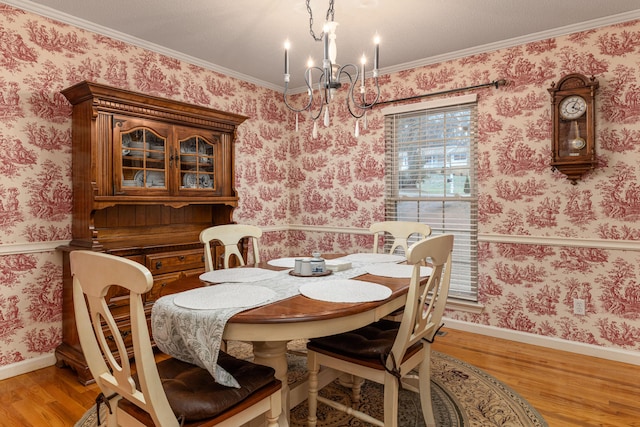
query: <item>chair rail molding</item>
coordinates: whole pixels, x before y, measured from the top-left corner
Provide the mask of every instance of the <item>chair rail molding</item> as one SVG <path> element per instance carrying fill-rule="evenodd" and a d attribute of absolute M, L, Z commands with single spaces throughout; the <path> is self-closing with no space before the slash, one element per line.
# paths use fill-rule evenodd
<path fill-rule="evenodd" d="M 612 250 L 640 251 L 640 241 L 628 240 L 593 239 L 582 239 L 561 237 L 539 236 L 488 234 L 478 234 L 478 242 L 537 245 L 571 247 L 585 247 Z M 331 227 L 312 225 L 290 224 L 279 226 L 267 226 L 261 227 L 264 232 L 299 231 L 318 233 L 336 233 L 370 235 L 368 228 L 342 227 Z M 67 245 L 71 242 L 67 240 L 61 241 L 0 244 L 0 256 L 30 253 L 50 252 L 55 250 L 58 246 Z"/>
<path fill-rule="evenodd" d="M 584 247 L 611 250 L 640 251 L 640 241 L 630 240 L 588 239 L 547 236 L 509 235 L 482 233 L 477 235 L 480 242 L 535 245 L 569 247 Z M 314 233 L 371 234 L 368 228 L 344 227 L 321 226 L 313 225 L 291 224 L 279 226 L 268 226 L 262 227 L 264 232 L 293 231 L 300 231 Z"/>
<path fill-rule="evenodd" d="M 521 235 L 515 236 L 511 235 L 491 234 L 479 234 L 478 241 L 483 242 L 500 243 L 536 245 L 571 247 L 583 247 L 612 250 L 640 251 L 640 241 L 628 240 L 592 239 L 573 238 L 545 236 L 531 236 Z"/>
<path fill-rule="evenodd" d="M 0 256 L 22 254 L 31 253 L 54 252 L 56 248 L 62 245 L 68 245 L 70 241 L 66 240 L 64 241 L 34 242 L 24 243 L 0 244 Z"/>

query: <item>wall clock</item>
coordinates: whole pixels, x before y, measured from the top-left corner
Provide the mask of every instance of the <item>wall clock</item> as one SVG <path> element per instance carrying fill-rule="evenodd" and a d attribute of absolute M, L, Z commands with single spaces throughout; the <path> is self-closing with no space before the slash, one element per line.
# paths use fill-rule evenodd
<path fill-rule="evenodd" d="M 565 175 L 574 184 L 588 171 L 594 168 L 597 163 L 595 155 L 595 95 L 599 84 L 595 77 L 588 78 L 583 75 L 575 73 L 562 77 L 557 84 L 553 83 L 548 90 L 551 96 L 553 123 L 552 134 L 552 159 L 551 166 Z"/>

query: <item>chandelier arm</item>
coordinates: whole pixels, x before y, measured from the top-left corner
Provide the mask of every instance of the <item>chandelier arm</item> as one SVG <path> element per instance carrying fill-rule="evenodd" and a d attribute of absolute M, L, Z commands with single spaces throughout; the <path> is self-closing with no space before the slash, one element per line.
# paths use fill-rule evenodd
<path fill-rule="evenodd" d="M 301 113 L 308 110 L 310 118 L 314 121 L 320 117 L 325 107 L 329 102 L 325 92 L 327 89 L 323 87 L 323 79 L 325 75 L 324 70 L 319 67 L 310 67 L 308 70 L 309 73 L 305 72 L 305 83 L 307 88 L 308 98 L 307 104 L 301 108 L 296 108 L 289 103 L 287 99 L 288 87 L 288 82 L 285 82 L 285 90 L 283 94 L 283 99 L 287 107 L 292 111 L 296 113 Z M 317 114 L 314 114 L 312 110 L 312 106 L 314 98 L 313 93 L 313 88 L 309 80 L 312 70 L 316 70 L 320 72 L 320 77 L 318 81 L 318 92 L 320 100 L 320 108 Z"/>
<path fill-rule="evenodd" d="M 283 95 L 283 99 L 287 107 L 294 112 L 299 113 L 308 110 L 312 104 L 313 98 L 311 94 L 311 90 L 309 93 L 309 99 L 307 105 L 302 108 L 298 109 L 289 104 L 287 97 L 288 87 L 288 83 L 285 83 L 285 89 Z M 307 86 L 310 90 L 311 89 L 308 84 L 308 82 L 307 81 Z"/>
<path fill-rule="evenodd" d="M 357 83 L 359 74 L 358 69 L 355 65 L 351 64 L 346 64 L 339 69 L 338 76 L 345 75 L 349 81 L 349 88 L 348 92 L 346 96 L 346 103 L 348 110 L 352 117 L 359 119 L 363 117 L 366 112 L 366 109 L 359 109 L 362 111 L 361 114 L 357 114 L 353 109 L 351 103 L 353 102 L 354 106 L 359 105 L 352 99 L 354 98 L 353 91 L 355 86 L 354 81 L 351 74 L 347 71 L 347 67 L 353 67 L 356 71 L 355 82 Z"/>
<path fill-rule="evenodd" d="M 370 109 L 375 106 L 380 96 L 380 90 L 378 76 L 374 77 L 376 89 L 376 98 L 369 104 L 366 103 L 366 94 L 362 92 L 362 103 L 360 103 L 356 100 L 354 91 L 358 81 L 360 80 L 360 70 L 353 64 L 346 64 L 340 68 L 338 75 L 341 76 L 342 74 L 346 75 L 350 83 L 350 86 L 347 97 L 347 104 L 349 111 L 353 117 L 358 118 L 362 117 L 367 109 Z M 359 116 L 353 112 L 349 101 L 353 102 L 354 106 L 361 110 L 365 110 Z M 355 78 L 347 71 L 347 67 L 351 67 L 355 69 Z"/>
<path fill-rule="evenodd" d="M 313 90 L 311 87 L 310 96 L 311 98 L 308 107 L 310 117 L 315 121 L 321 116 L 324 109 L 329 103 L 329 98 L 327 95 L 327 90 L 325 80 L 326 75 L 324 69 L 319 67 L 313 67 L 309 70 L 317 70 L 320 72 L 320 76 L 318 80 L 318 90 L 320 105 L 320 109 L 315 116 L 312 111 L 311 105 L 313 101 Z M 309 87 L 308 80 L 306 85 Z"/>
<path fill-rule="evenodd" d="M 308 107 L 309 115 L 313 121 L 317 120 L 321 115 L 325 107 L 326 103 L 326 102 L 321 99 L 320 108 L 318 111 L 319 112 L 315 115 L 314 115 L 312 110 L 309 106 L 309 109 Z"/>
<path fill-rule="evenodd" d="M 370 109 L 377 104 L 378 101 L 380 96 L 380 89 L 378 80 L 378 76 L 374 78 L 376 89 L 376 95 L 373 101 L 369 104 L 367 104 L 365 98 L 365 94 L 362 95 L 363 99 L 363 103 L 361 104 L 357 104 L 354 97 L 352 92 L 352 97 L 358 108 L 365 109 Z"/>
<path fill-rule="evenodd" d="M 346 105 L 347 103 L 348 110 L 352 117 L 359 119 L 363 117 L 367 110 L 365 109 L 361 109 L 362 113 L 360 114 L 356 114 L 353 110 L 351 104 L 351 102 L 348 97 L 347 100 Z"/>

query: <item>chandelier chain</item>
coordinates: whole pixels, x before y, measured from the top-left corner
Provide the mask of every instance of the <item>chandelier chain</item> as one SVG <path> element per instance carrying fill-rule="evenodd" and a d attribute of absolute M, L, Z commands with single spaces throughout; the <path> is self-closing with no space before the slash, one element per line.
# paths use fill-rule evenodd
<path fill-rule="evenodd" d="M 324 34 L 324 30 L 321 34 L 317 37 L 313 29 L 313 15 L 312 10 L 310 4 L 310 0 L 306 0 L 306 7 L 310 17 L 309 22 L 310 33 L 312 37 L 313 37 L 315 41 L 322 41 Z M 330 0 L 329 7 L 327 11 L 326 18 L 326 22 L 334 21 L 334 0 Z"/>

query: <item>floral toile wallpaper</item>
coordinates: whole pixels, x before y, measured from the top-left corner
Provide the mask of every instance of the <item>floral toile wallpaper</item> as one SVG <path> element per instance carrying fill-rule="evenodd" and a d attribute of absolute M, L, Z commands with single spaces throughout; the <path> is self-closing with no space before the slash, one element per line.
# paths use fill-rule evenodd
<path fill-rule="evenodd" d="M 486 309 L 480 314 L 451 310 L 449 318 L 617 349 L 640 350 L 640 243 L 640 153 L 640 21 L 632 21 L 385 75 L 381 79 L 384 101 L 504 79 L 508 86 L 479 90 L 479 212 L 480 232 L 479 299 Z M 343 105 L 332 105 L 332 127 L 320 127 L 318 138 L 311 138 L 311 123 L 300 115 L 300 131 L 295 133 L 295 116 L 284 107 L 280 93 L 15 8 L 0 3 L 0 153 L 0 367 L 52 353 L 61 340 L 61 257 L 52 247 L 71 238 L 71 107 L 59 91 L 83 79 L 250 116 L 240 128 L 236 148 L 236 187 L 241 198 L 234 220 L 280 230 L 296 224 L 295 230 L 267 232 L 260 241 L 263 260 L 300 253 L 369 250 L 373 239 L 358 232 L 384 217 L 384 157 L 383 118 L 379 108 L 371 112 L 359 138 L 353 137 L 354 122 Z M 575 186 L 549 167 L 551 129 L 550 86 L 564 75 L 576 72 L 594 76 L 600 81 L 596 112 L 598 167 Z M 586 299 L 586 316 L 572 314 L 573 297 Z"/>

